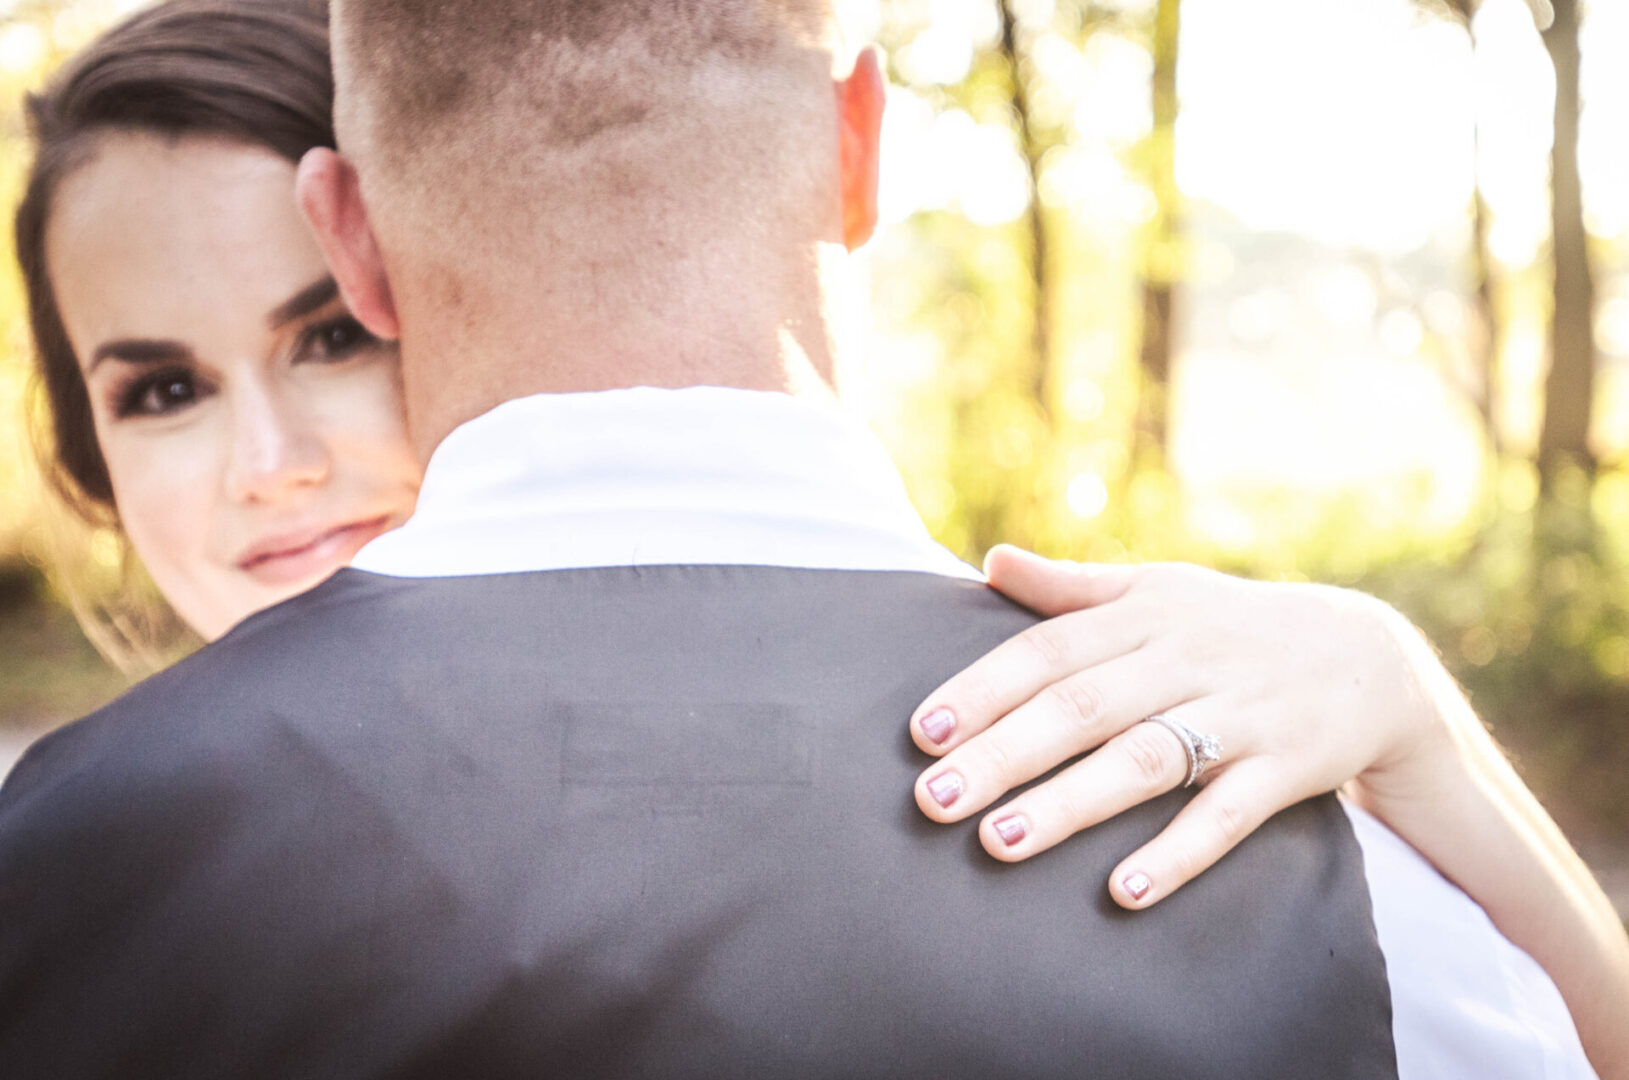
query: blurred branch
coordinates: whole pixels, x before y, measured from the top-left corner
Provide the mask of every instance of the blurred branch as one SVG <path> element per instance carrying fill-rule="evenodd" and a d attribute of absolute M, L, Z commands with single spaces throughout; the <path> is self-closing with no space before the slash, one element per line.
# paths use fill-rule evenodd
<path fill-rule="evenodd" d="M 1434 14 L 1453 18 L 1468 25 L 1481 5 L 1482 0 L 1418 0 L 1418 6 Z M 1548 30 L 1554 22 L 1555 12 L 1550 0 L 1524 0 L 1534 20 L 1536 29 L 1542 32 Z"/>
<path fill-rule="evenodd" d="M 999 0 L 998 7 L 1002 26 L 1000 49 L 1010 78 L 1010 101 L 1017 125 L 1021 151 L 1026 165 L 1029 202 L 1026 216 L 1031 247 L 1031 272 L 1034 294 L 1030 388 L 1037 408 L 1049 427 L 1051 426 L 1053 341 L 1052 290 L 1049 265 L 1047 232 L 1038 187 L 1039 170 L 1045 149 L 1035 131 L 1024 62 L 1017 41 L 1017 25 L 1010 0 Z"/>
<path fill-rule="evenodd" d="M 1497 293 L 1496 269 L 1489 245 L 1490 215 L 1484 192 L 1481 159 L 1482 133 L 1479 108 L 1473 100 L 1472 137 L 1473 142 L 1472 239 L 1470 253 L 1473 303 L 1480 329 L 1470 344 L 1473 367 L 1479 376 L 1474 385 L 1465 389 L 1480 417 L 1489 446 L 1497 460 L 1504 456 L 1505 444 L 1498 413 L 1501 394 L 1500 365 L 1503 352 L 1503 330 Z M 1465 28 L 1474 59 L 1479 44 L 1474 22 L 1476 0 L 1435 0 L 1449 11 L 1451 17 Z"/>
<path fill-rule="evenodd" d="M 1073 4 L 1059 6 L 1068 8 L 1078 23 L 1079 37 L 1082 41 L 1099 31 L 1113 31 L 1128 37 L 1138 37 L 1146 31 L 1145 19 L 1128 12 L 1125 8 L 1118 5 L 1089 2 L 1081 3 L 1077 1 Z"/>
<path fill-rule="evenodd" d="M 1490 448 L 1497 459 L 1503 459 L 1506 447 L 1498 412 L 1502 389 L 1500 369 L 1504 338 L 1497 293 L 1496 271 L 1489 244 L 1490 214 L 1482 186 L 1479 165 L 1474 165 L 1471 256 L 1473 285 L 1473 305 L 1477 313 L 1480 332 L 1474 335 L 1470 346 L 1473 364 L 1479 375 L 1472 398 L 1482 422 Z M 1479 159 L 1480 125 L 1476 123 L 1473 137 L 1474 153 Z"/>
<path fill-rule="evenodd" d="M 1525 0 L 1534 18 L 1536 27 L 1541 32 L 1549 30 L 1555 21 L 1556 12 L 1550 0 Z"/>
<path fill-rule="evenodd" d="M 1473 101 L 1472 134 L 1473 183 L 1471 208 L 1472 232 L 1470 251 L 1471 301 L 1477 324 L 1467 343 L 1470 375 L 1452 369 L 1445 373 L 1449 383 L 1475 407 L 1494 460 L 1503 460 L 1507 447 L 1499 416 L 1502 387 L 1500 369 L 1504 348 L 1504 336 L 1498 292 L 1499 288 L 1496 265 L 1489 246 L 1490 213 L 1484 192 L 1481 158 L 1482 132 L 1479 105 Z M 1417 0 L 1417 7 L 1428 14 L 1459 25 L 1465 30 L 1474 58 L 1479 46 L 1474 19 L 1481 0 Z"/>
<path fill-rule="evenodd" d="M 1175 176 L 1175 129 L 1179 106 L 1176 81 L 1180 32 L 1180 0 L 1157 0 L 1152 39 L 1153 70 L 1151 83 L 1152 129 L 1148 137 L 1146 182 L 1155 199 L 1155 213 L 1146 238 L 1142 275 L 1143 314 L 1139 361 L 1143 376 L 1139 404 L 1138 438 L 1142 455 L 1154 454 L 1163 463 L 1169 450 L 1168 405 L 1174 348 L 1175 292 L 1182 232 L 1181 196 Z"/>
<path fill-rule="evenodd" d="M 1474 3 L 1470 0 L 1416 0 L 1416 7 L 1430 16 L 1447 21 L 1460 23 L 1468 26 L 1474 13 Z"/>

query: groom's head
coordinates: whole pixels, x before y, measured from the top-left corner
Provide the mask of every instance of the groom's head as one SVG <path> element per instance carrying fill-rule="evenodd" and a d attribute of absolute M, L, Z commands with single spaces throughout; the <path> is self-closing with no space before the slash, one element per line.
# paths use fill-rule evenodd
<path fill-rule="evenodd" d="M 301 172 L 301 197 L 348 297 L 369 327 L 402 340 L 410 413 L 426 445 L 467 416 L 522 392 L 718 382 L 767 388 L 785 380 L 788 351 L 828 378 L 831 361 L 819 267 L 826 254 L 863 243 L 875 222 L 876 146 L 883 92 L 874 57 L 864 53 L 852 72 L 840 56 L 830 0 L 480 0 L 337 0 L 332 5 L 340 158 L 318 152 Z"/>

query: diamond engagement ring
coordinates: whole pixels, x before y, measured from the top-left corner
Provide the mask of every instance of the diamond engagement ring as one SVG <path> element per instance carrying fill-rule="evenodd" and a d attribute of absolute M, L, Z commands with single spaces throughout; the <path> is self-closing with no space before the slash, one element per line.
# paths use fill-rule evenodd
<path fill-rule="evenodd" d="M 1187 756 L 1189 769 L 1183 787 L 1190 787 L 1200 779 L 1209 767 L 1220 761 L 1223 749 L 1220 739 L 1213 735 L 1200 735 L 1179 721 L 1157 712 L 1145 718 L 1144 722 L 1155 722 L 1172 732 L 1181 741 Z"/>

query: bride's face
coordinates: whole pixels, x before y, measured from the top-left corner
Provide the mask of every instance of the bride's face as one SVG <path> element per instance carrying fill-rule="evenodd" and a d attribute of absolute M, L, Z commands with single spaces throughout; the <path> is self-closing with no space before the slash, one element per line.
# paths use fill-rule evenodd
<path fill-rule="evenodd" d="M 367 541 L 403 522 L 412 510 L 422 472 L 405 433 L 396 353 L 369 336 L 349 315 L 294 203 L 294 166 L 269 151 L 213 140 L 120 134 L 104 137 L 93 159 L 69 176 L 57 192 L 47 239 L 47 259 L 63 322 L 81 365 L 121 524 L 164 595 L 189 625 L 213 639 L 253 612 L 305 590 L 348 562 Z"/>

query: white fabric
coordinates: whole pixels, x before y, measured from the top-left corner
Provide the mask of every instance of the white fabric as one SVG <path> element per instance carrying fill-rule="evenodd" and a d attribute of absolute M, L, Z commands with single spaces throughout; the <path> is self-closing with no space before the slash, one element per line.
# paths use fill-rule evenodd
<path fill-rule="evenodd" d="M 769 565 L 819 569 L 922 570 L 983 581 L 981 575 L 934 542 L 909 503 L 902 480 L 870 431 L 831 407 L 818 407 L 786 395 L 699 387 L 686 390 L 634 389 L 601 393 L 542 395 L 509 402 L 451 433 L 434 454 L 423 482 L 417 511 L 405 526 L 372 542 L 352 563 L 357 568 L 397 576 L 454 576 L 548 569 L 669 564 Z"/>
<path fill-rule="evenodd" d="M 544 395 L 512 401 L 454 431 L 433 455 L 413 520 L 365 548 L 353 563 L 358 569 L 397 576 L 449 576 L 616 565 L 743 564 L 832 569 L 913 570 L 981 580 L 979 574 L 933 542 L 908 502 L 899 476 L 870 432 L 830 407 L 778 395 L 715 388 L 641 389 L 590 394 Z M 1346 808 L 1364 854 L 1379 943 L 1386 958 L 1394 1012 L 1394 1036 L 1401 1080 L 1521 1080 L 1593 1077 L 1560 994 L 1538 965 L 1496 931 L 1480 908 L 1388 829 L 1358 809 Z"/>
<path fill-rule="evenodd" d="M 1401 1080 L 1437 1078 L 1595 1078 L 1559 990 L 1535 960 L 1500 934 L 1478 904 L 1447 880 L 1419 853 L 1370 814 L 1342 800 L 1364 855 L 1378 940 L 1387 962 L 1393 1005 L 1393 1032 Z"/>

